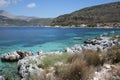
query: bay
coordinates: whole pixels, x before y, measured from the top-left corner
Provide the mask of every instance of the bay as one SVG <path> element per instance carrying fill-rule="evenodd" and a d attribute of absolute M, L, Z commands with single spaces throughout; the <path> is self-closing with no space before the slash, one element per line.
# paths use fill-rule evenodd
<path fill-rule="evenodd" d="M 5 53 L 14 51 L 19 50 L 31 51 L 32 52 L 36 55 L 39 50 L 43 50 L 43 52 L 60 51 L 64 51 L 66 47 L 71 47 L 76 44 L 82 45 L 84 41 L 84 40 L 94 38 L 102 34 L 106 34 L 106 32 L 109 36 L 117 34 L 120 34 L 120 29 L 112 28 L 54 28 L 36 27 L 31 27 L 28 26 L 24 27 L 0 27 L 0 55 Z M 17 74 L 17 63 L 5 63 L 0 61 L 0 75 L 7 75 L 8 78 L 10 78 L 10 80 L 19 80 L 19 76 Z M 73 39 L 77 37 L 81 39 Z"/>

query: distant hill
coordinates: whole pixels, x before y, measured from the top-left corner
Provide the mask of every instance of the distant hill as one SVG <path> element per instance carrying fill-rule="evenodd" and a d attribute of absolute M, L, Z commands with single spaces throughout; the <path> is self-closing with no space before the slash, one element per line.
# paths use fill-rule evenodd
<path fill-rule="evenodd" d="M 0 26 L 46 26 L 50 25 L 53 19 L 49 18 L 40 18 L 34 17 L 20 16 L 13 15 L 3 10 L 0 10 Z"/>
<path fill-rule="evenodd" d="M 74 12 L 69 14 L 62 15 L 58 17 L 53 20 L 52 25 L 68 26 L 79 26 L 86 27 L 86 26 L 90 27 L 99 26 L 97 27 L 103 26 L 101 27 L 105 26 L 109 26 L 114 27 L 112 26 L 119 27 L 120 27 L 120 2 L 114 2 L 112 3 L 104 4 L 96 6 L 88 7 Z"/>

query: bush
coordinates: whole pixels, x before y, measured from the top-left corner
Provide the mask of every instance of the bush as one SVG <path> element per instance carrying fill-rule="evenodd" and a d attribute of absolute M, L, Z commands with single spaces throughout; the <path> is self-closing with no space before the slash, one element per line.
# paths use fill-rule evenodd
<path fill-rule="evenodd" d="M 84 59 L 84 55 L 81 53 L 77 53 L 69 55 L 68 59 L 67 57 L 67 62 L 70 63 L 74 62 L 76 59 Z"/>
<path fill-rule="evenodd" d="M 38 66 L 42 68 L 46 68 L 49 67 L 54 66 L 55 63 L 60 62 L 66 63 L 67 59 L 69 54 L 67 53 L 64 53 L 60 54 L 48 54 L 43 58 L 41 62 L 43 63 L 39 65 Z"/>
<path fill-rule="evenodd" d="M 99 53 L 95 51 L 91 50 L 85 50 L 80 53 L 74 54 L 73 54 L 68 57 L 67 61 L 70 63 L 74 61 L 76 60 L 74 59 L 82 59 L 86 61 L 88 65 L 90 65 L 97 66 L 102 64 L 103 62 L 102 58 L 101 60 L 99 54 Z"/>
<path fill-rule="evenodd" d="M 112 47 L 107 50 L 107 60 L 112 63 L 116 63 L 120 62 L 120 45 L 116 45 Z"/>
<path fill-rule="evenodd" d="M 98 52 L 91 50 L 84 50 L 82 53 L 84 54 L 84 58 L 88 64 L 89 65 L 97 66 L 102 64 L 101 63 L 100 57 Z"/>
<path fill-rule="evenodd" d="M 65 66 L 61 68 L 61 67 L 56 70 L 57 74 L 56 75 L 59 79 L 57 80 L 85 80 L 89 79 L 89 78 L 92 73 L 91 69 L 88 67 L 86 61 L 85 61 L 81 59 L 76 59 L 76 60 L 66 66 Z"/>
<path fill-rule="evenodd" d="M 98 25 L 94 24 L 89 24 L 86 26 L 91 27 L 96 27 Z"/>

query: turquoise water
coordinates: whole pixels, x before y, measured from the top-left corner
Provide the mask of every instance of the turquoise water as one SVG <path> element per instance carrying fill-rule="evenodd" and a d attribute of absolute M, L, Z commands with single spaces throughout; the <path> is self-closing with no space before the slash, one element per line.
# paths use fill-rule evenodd
<path fill-rule="evenodd" d="M 32 51 L 35 55 L 39 50 L 43 50 L 43 52 L 58 51 L 64 51 L 65 48 L 70 47 L 76 44 L 83 44 L 83 41 L 90 38 L 93 38 L 101 34 L 105 33 L 109 33 L 109 35 L 113 35 L 112 34 L 111 32 L 115 31 L 115 34 L 120 34 L 120 29 L 111 29 L 99 28 L 101 29 L 95 28 L 53 28 L 35 27 L 14 27 L 10 28 L 6 27 L 4 28 L 0 28 L 0 54 L 2 54 L 8 52 L 19 50 Z M 0 62 L 0 75 L 4 74 L 8 76 L 10 79 L 11 80 L 19 80 L 17 73 L 17 68 L 16 63 L 6 63 Z M 74 37 L 79 37 L 82 39 L 80 40 L 75 40 Z M 12 75 L 11 73 L 12 71 Z"/>

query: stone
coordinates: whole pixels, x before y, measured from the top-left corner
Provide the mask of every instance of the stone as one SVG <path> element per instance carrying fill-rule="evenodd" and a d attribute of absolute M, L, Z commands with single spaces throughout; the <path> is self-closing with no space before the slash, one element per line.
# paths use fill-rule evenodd
<path fill-rule="evenodd" d="M 42 58 L 38 55 L 34 55 L 32 56 L 28 56 L 18 61 L 18 72 L 21 77 L 26 80 L 26 79 L 29 75 L 33 75 L 32 72 L 35 71 L 40 71 L 41 69 L 37 66 L 42 63 L 41 62 L 40 59 Z"/>
<path fill-rule="evenodd" d="M 6 76 L 0 76 L 0 80 L 8 80 L 4 77 Z"/>
<path fill-rule="evenodd" d="M 104 64 L 101 68 L 101 70 L 97 72 L 98 71 L 95 72 L 93 78 L 90 80 L 107 80 L 105 79 L 112 80 L 119 80 L 120 78 L 120 66 L 119 68 L 120 65 L 114 65 L 108 64 Z M 114 68 L 113 69 L 113 67 L 114 67 Z"/>
<path fill-rule="evenodd" d="M 39 52 L 38 50 L 38 55 L 40 55 L 40 57 L 43 53 L 43 51 L 41 49 Z"/>
<path fill-rule="evenodd" d="M 1 59 L 2 61 L 13 62 L 17 61 L 27 56 L 31 56 L 34 55 L 30 52 L 22 51 L 18 50 L 20 51 L 16 51 L 7 53 L 1 55 Z"/>

